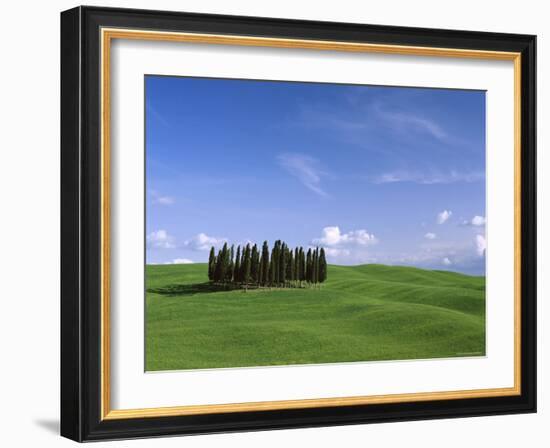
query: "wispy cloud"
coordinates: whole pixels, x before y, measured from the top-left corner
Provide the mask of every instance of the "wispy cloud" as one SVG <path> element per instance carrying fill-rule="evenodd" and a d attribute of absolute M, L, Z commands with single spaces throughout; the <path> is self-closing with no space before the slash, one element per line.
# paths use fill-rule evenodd
<path fill-rule="evenodd" d="M 429 232 L 425 234 L 424 237 L 425 238 L 429 240 L 433 240 L 437 238 L 436 234 L 431 232 Z"/>
<path fill-rule="evenodd" d="M 159 123 L 166 127 L 170 127 L 170 124 L 158 110 L 148 102 L 146 104 L 146 112 L 150 113 L 150 115 L 154 117 Z"/>
<path fill-rule="evenodd" d="M 376 184 L 399 183 L 406 183 L 404 182 L 428 185 L 436 184 L 469 183 L 480 181 L 485 178 L 485 173 L 480 171 L 465 172 L 453 171 L 445 173 L 437 172 L 425 173 L 417 171 L 416 172 L 406 171 L 391 171 L 371 178 L 371 181 Z"/>
<path fill-rule="evenodd" d="M 407 110 L 399 110 L 402 108 L 384 108 L 380 102 L 366 103 L 352 101 L 350 109 L 344 109 L 344 112 L 337 113 L 333 110 L 322 105 L 302 105 L 300 109 L 300 124 L 309 127 L 327 127 L 344 131 L 363 130 L 372 130 L 377 127 L 384 126 L 401 133 L 422 133 L 440 141 L 447 142 L 450 138 L 449 134 L 435 119 Z"/>
<path fill-rule="evenodd" d="M 379 117 L 385 121 L 388 125 L 397 130 L 402 131 L 412 131 L 427 134 L 436 139 L 442 141 L 446 141 L 448 138 L 448 134 L 435 120 L 416 114 L 405 112 L 398 112 L 383 110 L 379 106 L 374 108 Z"/>
<path fill-rule="evenodd" d="M 153 204 L 166 205 L 170 205 L 174 204 L 175 201 L 173 197 L 169 196 L 162 195 L 158 192 L 155 190 L 149 190 L 150 198 L 151 196 L 151 201 Z"/>
<path fill-rule="evenodd" d="M 452 211 L 448 210 L 443 210 L 443 211 L 437 214 L 436 220 L 438 224 L 443 224 L 449 220 L 452 215 Z"/>
<path fill-rule="evenodd" d="M 324 197 L 329 197 L 328 193 L 321 187 L 321 178 L 327 174 L 322 171 L 318 160 L 305 154 L 295 153 L 285 153 L 278 156 L 278 162 L 286 171 L 297 179 L 307 188 L 318 195 Z"/>
<path fill-rule="evenodd" d="M 170 261 L 163 263 L 166 264 L 193 264 L 194 262 L 193 260 L 185 258 L 177 258 Z"/>

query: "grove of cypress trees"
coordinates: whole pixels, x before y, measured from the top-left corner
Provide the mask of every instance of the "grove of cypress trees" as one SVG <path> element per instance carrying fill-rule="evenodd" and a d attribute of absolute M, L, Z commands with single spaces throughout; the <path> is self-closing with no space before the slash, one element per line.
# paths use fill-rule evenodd
<path fill-rule="evenodd" d="M 210 248 L 208 263 L 208 280 L 214 283 L 226 285 L 232 283 L 241 285 L 247 290 L 251 284 L 257 287 L 267 286 L 290 287 L 302 287 L 304 282 L 308 285 L 323 283 L 327 277 L 327 270 L 326 253 L 324 248 L 308 248 L 307 255 L 302 247 L 295 247 L 293 251 L 284 241 L 276 240 L 270 253 L 268 242 L 264 241 L 260 252 L 257 244 L 243 246 L 237 245 L 236 250 L 234 244 L 229 248 L 226 242 L 216 255 L 215 247 Z"/>

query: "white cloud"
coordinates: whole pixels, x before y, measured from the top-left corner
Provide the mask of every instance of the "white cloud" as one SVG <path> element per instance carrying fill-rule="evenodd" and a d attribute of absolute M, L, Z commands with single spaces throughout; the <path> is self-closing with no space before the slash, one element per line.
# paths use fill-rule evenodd
<path fill-rule="evenodd" d="M 399 183 L 404 183 L 404 182 L 428 185 L 438 184 L 467 183 L 476 182 L 485 179 L 485 173 L 480 171 L 468 172 L 462 172 L 452 171 L 444 173 L 438 172 L 422 173 L 424 172 L 396 171 L 382 174 L 371 179 L 374 184 Z"/>
<path fill-rule="evenodd" d="M 369 234 L 367 230 L 363 229 L 355 230 L 343 234 L 338 226 L 330 226 L 324 228 L 322 232 L 322 237 L 312 240 L 312 244 L 314 244 L 331 247 L 336 247 L 344 245 L 356 245 L 365 246 L 370 244 L 374 244 L 378 241 L 373 234 Z"/>
<path fill-rule="evenodd" d="M 452 215 L 452 211 L 448 210 L 445 210 L 437 214 L 437 223 L 440 224 L 444 224 Z"/>
<path fill-rule="evenodd" d="M 187 248 L 196 251 L 208 251 L 213 246 L 216 248 L 220 248 L 227 240 L 226 238 L 214 237 L 201 232 L 190 239 L 177 246 Z M 176 247 L 175 240 L 166 230 L 161 229 L 150 233 L 146 236 L 147 247 L 159 249 L 171 249 Z"/>
<path fill-rule="evenodd" d="M 185 258 L 177 258 L 171 261 L 163 263 L 165 264 L 193 264 L 194 262 L 195 261 Z"/>
<path fill-rule="evenodd" d="M 370 246 L 379 242 L 375 236 L 364 229 L 353 230 L 348 232 L 342 232 L 338 226 L 330 226 L 323 228 L 321 237 L 311 240 L 312 246 L 319 246 L 323 247 L 330 262 L 334 262 L 340 264 L 359 264 L 374 261 L 370 253 Z"/>
<path fill-rule="evenodd" d="M 477 216 L 474 216 L 470 222 L 471 225 L 474 226 L 484 226 L 486 223 L 486 219 L 485 217 L 476 215 Z"/>
<path fill-rule="evenodd" d="M 318 160 L 306 155 L 297 153 L 286 153 L 278 156 L 278 162 L 288 173 L 295 177 L 307 188 L 320 196 L 327 197 L 328 195 L 321 186 L 321 178 L 326 174 L 320 169 Z"/>
<path fill-rule="evenodd" d="M 338 226 L 324 227 L 321 237 L 311 240 L 311 245 L 324 247 L 329 263 L 345 265 L 355 265 L 369 263 L 379 263 L 393 265 L 407 265 L 430 269 L 450 269 L 454 271 L 467 273 L 475 275 L 483 275 L 485 271 L 485 258 L 473 249 L 471 236 L 461 241 L 451 241 L 441 240 L 437 234 L 435 239 L 428 239 L 420 243 L 416 248 L 406 248 L 402 251 L 392 251 L 390 243 L 378 249 L 377 245 L 378 241 L 376 237 L 365 230 L 361 231 L 342 232 Z M 363 235 L 361 238 L 356 235 Z"/>
<path fill-rule="evenodd" d="M 435 233 L 429 232 L 424 235 L 424 236 L 426 239 L 433 240 L 437 238 L 435 237 L 437 237 Z"/>
<path fill-rule="evenodd" d="M 477 235 L 476 236 L 476 247 L 477 253 L 480 257 L 485 255 L 486 249 L 486 239 L 484 235 L 479 234 Z"/>
<path fill-rule="evenodd" d="M 168 234 L 166 230 L 160 229 L 161 230 L 154 231 L 150 233 L 146 236 L 146 241 L 147 247 L 151 248 L 164 249 L 170 249 L 175 247 L 173 242 L 174 238 Z"/>
<path fill-rule="evenodd" d="M 205 251 L 209 250 L 213 246 L 217 248 L 222 246 L 228 240 L 225 238 L 213 237 L 201 232 L 189 240 L 185 241 L 184 246 L 189 248 L 193 250 L 201 251 Z"/>
<path fill-rule="evenodd" d="M 478 227 L 482 227 L 486 225 L 486 218 L 483 216 L 476 215 L 471 219 L 467 219 L 462 221 L 461 225 L 464 226 Z"/>

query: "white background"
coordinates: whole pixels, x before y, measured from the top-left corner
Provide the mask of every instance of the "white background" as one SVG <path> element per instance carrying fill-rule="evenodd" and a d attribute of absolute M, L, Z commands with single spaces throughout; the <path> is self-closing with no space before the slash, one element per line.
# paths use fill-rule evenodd
<path fill-rule="evenodd" d="M 72 442 L 58 438 L 59 388 L 59 42 L 59 11 L 77 5 L 68 1 L 33 2 L 28 1 L 2 5 L 2 69 L 0 73 L 2 143 L 0 153 L 0 175 L 2 206 L 0 259 L 3 284 L 0 320 L 0 342 L 2 365 L 0 370 L 2 443 L 7 446 L 68 446 Z M 550 225 L 548 197 L 550 178 L 541 175 L 550 171 L 550 157 L 544 153 L 547 133 L 543 127 L 550 119 L 548 90 L 545 85 L 550 57 L 545 38 L 550 35 L 549 13 L 541 1 L 467 1 L 457 2 L 426 1 L 360 2 L 280 1 L 274 2 L 189 0 L 185 2 L 172 0 L 114 2 L 105 0 L 88 4 L 234 14 L 416 26 L 538 34 L 538 64 L 539 230 Z M 539 409 L 538 415 L 511 416 L 354 426 L 331 428 L 119 442 L 107 446 L 173 446 L 208 447 L 212 446 L 245 447 L 314 444 L 318 446 L 346 445 L 448 447 L 477 446 L 546 446 L 550 437 L 550 397 L 544 377 L 548 370 L 548 356 L 542 357 L 543 347 L 550 343 L 550 334 L 540 323 L 550 317 L 542 299 L 548 294 L 550 237 L 547 232 L 539 231 Z"/>
<path fill-rule="evenodd" d="M 112 408 L 117 409 L 302 399 L 513 387 L 514 267 L 514 137 L 513 128 L 514 106 L 514 85 L 513 62 L 315 51 L 307 50 L 202 45 L 166 42 L 115 40 L 111 48 L 112 136 L 112 234 L 118 236 L 113 241 L 112 254 L 111 322 L 112 334 Z M 328 364 L 318 365 L 144 373 L 144 308 L 143 304 L 144 224 L 144 154 L 143 104 L 144 75 L 152 73 L 166 75 L 209 76 L 215 77 L 314 81 L 384 85 L 405 85 L 478 89 L 487 91 L 487 233 L 489 250 L 487 260 L 487 356 L 467 358 Z M 406 367 L 407 375 L 400 374 Z"/>

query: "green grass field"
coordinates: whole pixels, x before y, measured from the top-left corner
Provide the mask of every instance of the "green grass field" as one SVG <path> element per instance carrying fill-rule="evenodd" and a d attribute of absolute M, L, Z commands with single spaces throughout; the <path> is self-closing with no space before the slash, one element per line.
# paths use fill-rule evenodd
<path fill-rule="evenodd" d="M 343 266 L 329 265 L 327 282 L 319 289 L 305 289 L 217 290 L 207 283 L 207 264 L 147 265 L 146 273 L 146 371 L 208 368 L 392 360 L 485 355 L 485 278 L 468 276 L 449 272 L 379 265 Z"/>

